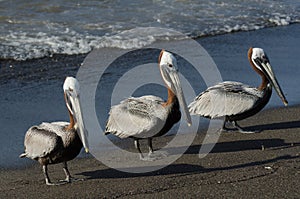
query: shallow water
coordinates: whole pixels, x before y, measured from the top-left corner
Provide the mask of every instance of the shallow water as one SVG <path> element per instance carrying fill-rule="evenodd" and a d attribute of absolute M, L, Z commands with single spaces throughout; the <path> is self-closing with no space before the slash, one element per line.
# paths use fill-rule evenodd
<path fill-rule="evenodd" d="M 202 1 L 182 0 L 117 0 L 87 1 L 55 0 L 51 1 L 41 0 L 28 1 L 16 0 L 2 0 L 0 4 L 0 58 L 7 58 L 19 60 L 49 56 L 56 54 L 77 54 L 90 52 L 94 48 L 110 47 L 125 48 L 138 48 L 159 40 L 169 40 L 175 38 L 167 31 L 163 33 L 149 33 L 147 29 L 132 33 L 131 29 L 142 27 L 157 27 L 174 29 L 190 36 L 195 37 L 242 31 L 256 30 L 267 27 L 287 25 L 300 22 L 300 1 L 284 0 L 243 0 L 231 1 L 209 0 Z"/>

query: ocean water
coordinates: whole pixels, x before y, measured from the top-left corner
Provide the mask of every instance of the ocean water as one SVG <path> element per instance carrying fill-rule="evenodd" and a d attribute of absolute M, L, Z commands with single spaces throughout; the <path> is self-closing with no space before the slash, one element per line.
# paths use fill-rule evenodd
<path fill-rule="evenodd" d="M 194 38 L 205 36 L 242 31 L 256 30 L 267 27 L 287 25 L 300 22 L 300 2 L 292 0 L 239 0 L 233 1 L 211 0 L 196 1 L 190 0 L 110 0 L 92 1 L 54 0 L 50 1 L 42 0 L 25 1 L 21 0 L 0 0 L 0 58 L 20 60 L 52 56 L 54 54 L 65 54 L 70 55 L 90 52 L 93 48 L 113 47 L 129 49 L 142 47 L 158 40 L 169 40 L 176 39 L 170 32 L 160 33 L 148 32 L 146 28 L 138 32 L 131 32 L 133 28 L 157 27 L 174 29 Z"/>

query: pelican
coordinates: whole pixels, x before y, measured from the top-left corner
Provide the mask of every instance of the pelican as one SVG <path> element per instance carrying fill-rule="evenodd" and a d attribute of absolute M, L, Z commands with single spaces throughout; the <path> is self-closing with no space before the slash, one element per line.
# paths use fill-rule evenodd
<path fill-rule="evenodd" d="M 237 121 L 250 117 L 259 112 L 268 102 L 272 93 L 272 87 L 274 87 L 278 95 L 286 107 L 288 103 L 278 83 L 268 58 L 263 49 L 259 48 L 250 48 L 248 51 L 248 59 L 252 67 L 261 77 L 262 82 L 258 88 L 252 87 L 239 82 L 227 81 L 223 82 L 211 87 L 199 94 L 189 106 L 190 115 L 198 115 L 212 119 L 217 118 L 224 118 L 224 122 L 222 130 L 230 130 L 226 127 L 226 123 L 229 122 L 242 133 L 254 133 L 245 131 L 237 124 Z"/>
<path fill-rule="evenodd" d="M 184 96 L 178 74 L 177 61 L 175 57 L 170 53 L 164 50 L 162 50 L 159 56 L 159 67 L 162 78 L 168 90 L 168 97 L 167 101 L 163 101 L 160 97 L 149 95 L 138 97 L 131 97 L 123 101 L 119 104 L 111 107 L 108 120 L 106 125 L 105 134 L 113 134 L 121 138 L 133 138 L 134 140 L 135 146 L 139 153 L 142 160 L 154 160 L 157 158 L 153 152 L 152 141 L 154 137 L 162 136 L 168 132 L 174 124 L 178 122 L 181 118 L 180 107 L 184 113 L 185 118 L 189 126 L 191 125 L 191 119 Z M 149 151 L 148 157 L 144 157 L 141 151 L 139 141 L 142 139 L 147 139 L 148 143 Z"/>
<path fill-rule="evenodd" d="M 79 83 L 74 77 L 66 77 L 63 87 L 65 102 L 67 107 L 70 119 L 70 122 L 61 122 L 43 123 L 37 126 L 32 126 L 26 133 L 24 142 L 25 152 L 20 155 L 21 158 L 26 157 L 38 161 L 42 166 L 45 179 L 47 185 L 57 185 L 70 182 L 77 179 L 72 178 L 67 166 L 67 161 L 74 159 L 80 152 L 83 146 L 88 154 L 87 132 L 84 126 L 81 111 L 79 93 Z M 63 163 L 63 170 L 67 178 L 60 183 L 55 184 L 50 181 L 47 170 L 47 166 L 50 164 L 56 164 L 58 163 Z"/>

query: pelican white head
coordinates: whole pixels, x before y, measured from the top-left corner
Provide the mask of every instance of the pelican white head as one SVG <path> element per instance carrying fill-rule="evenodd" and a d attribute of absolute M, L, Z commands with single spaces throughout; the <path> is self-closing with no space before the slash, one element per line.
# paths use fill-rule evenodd
<path fill-rule="evenodd" d="M 79 83 L 77 79 L 73 77 L 66 77 L 63 87 L 64 92 L 69 91 L 71 91 L 75 93 L 73 94 L 77 94 L 78 97 L 80 90 L 80 88 Z"/>
<path fill-rule="evenodd" d="M 87 131 L 85 127 L 82 115 L 80 101 L 80 88 L 79 83 L 76 78 L 71 77 L 67 77 L 64 83 L 63 88 L 65 95 L 66 105 L 68 109 L 72 115 L 75 121 L 75 125 L 74 127 L 78 132 L 79 130 L 79 135 L 80 137 L 86 152 L 88 153 L 89 151 L 88 146 L 87 135 Z"/>
<path fill-rule="evenodd" d="M 262 72 L 262 73 L 268 80 L 274 88 L 280 98 L 284 104 L 285 105 L 289 104 L 288 103 L 277 80 L 274 72 L 271 65 L 268 57 L 262 48 L 250 48 L 249 51 L 250 53 L 252 49 L 251 60 L 252 62 L 255 67 Z"/>
<path fill-rule="evenodd" d="M 162 50 L 159 57 L 159 65 L 161 74 L 164 81 L 168 88 L 177 96 L 179 103 L 180 107 L 184 114 L 187 122 L 189 126 L 192 124 L 190 113 L 189 113 L 182 88 L 178 73 L 177 62 L 176 58 L 169 52 Z"/>

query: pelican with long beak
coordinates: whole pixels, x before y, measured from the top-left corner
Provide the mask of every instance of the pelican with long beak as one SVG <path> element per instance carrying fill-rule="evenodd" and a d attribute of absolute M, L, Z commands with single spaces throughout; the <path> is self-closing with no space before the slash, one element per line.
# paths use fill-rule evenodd
<path fill-rule="evenodd" d="M 252 87 L 239 82 L 227 81 L 223 82 L 211 87 L 199 94 L 189 106 L 190 115 L 198 115 L 212 119 L 217 118 L 224 118 L 223 130 L 228 130 L 225 123 L 230 122 L 242 133 L 252 133 L 243 130 L 237 123 L 237 121 L 250 117 L 259 112 L 268 102 L 271 96 L 273 87 L 284 104 L 287 105 L 288 103 L 277 80 L 268 58 L 263 49 L 259 48 L 250 48 L 248 51 L 248 58 L 251 66 L 261 77 L 262 81 L 259 87 L 257 88 Z"/>
<path fill-rule="evenodd" d="M 88 154 L 89 148 L 88 150 L 87 132 L 84 125 L 80 104 L 80 94 L 79 83 L 74 77 L 67 77 L 63 86 L 64 96 L 70 119 L 70 122 L 61 122 L 43 123 L 37 126 L 32 126 L 26 133 L 24 142 L 25 152 L 20 155 L 21 158 L 26 157 L 38 161 L 42 166 L 45 179 L 47 185 L 58 185 L 70 182 L 75 179 L 71 177 L 69 170 L 68 172 L 67 162 L 75 158 L 80 152 L 83 146 Z M 59 183 L 51 183 L 48 175 L 47 168 L 48 164 L 56 164 L 59 163 L 63 163 L 63 169 L 67 178 Z"/>
<path fill-rule="evenodd" d="M 129 137 L 134 139 L 135 145 L 139 153 L 142 160 L 153 160 L 157 158 L 153 152 L 152 141 L 153 138 L 166 134 L 172 127 L 176 123 L 181 119 L 180 107 L 184 114 L 188 125 L 191 125 L 191 118 L 186 103 L 179 78 L 176 58 L 170 53 L 164 50 L 162 50 L 159 56 L 159 67 L 163 81 L 164 81 L 168 91 L 168 97 L 167 101 L 163 101 L 160 97 L 150 95 L 139 97 L 131 97 L 123 101 L 119 104 L 111 107 L 108 120 L 106 126 L 105 134 L 113 134 L 121 138 L 127 138 Z M 149 154 L 148 157 L 144 157 L 141 151 L 139 143 L 141 139 L 148 139 Z"/>

